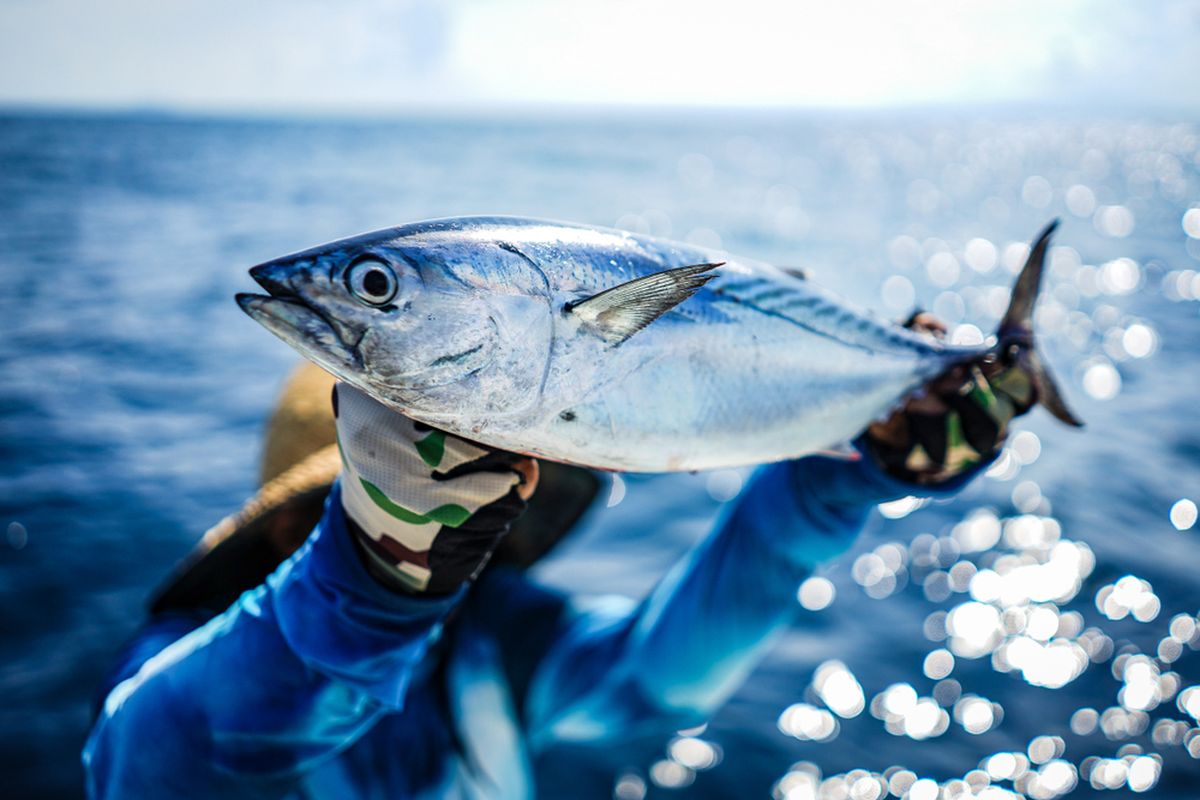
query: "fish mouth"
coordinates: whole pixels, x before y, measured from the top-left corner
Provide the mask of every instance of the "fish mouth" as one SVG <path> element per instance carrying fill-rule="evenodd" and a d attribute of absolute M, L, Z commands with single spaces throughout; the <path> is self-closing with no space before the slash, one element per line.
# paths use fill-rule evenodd
<path fill-rule="evenodd" d="M 237 303 L 245 313 L 287 344 L 339 377 L 354 373 L 360 368 L 359 359 L 354 348 L 348 347 L 338 334 L 335 326 L 324 316 L 283 284 L 264 278 L 252 271 L 252 275 L 271 295 L 240 293 L 235 296 Z"/>

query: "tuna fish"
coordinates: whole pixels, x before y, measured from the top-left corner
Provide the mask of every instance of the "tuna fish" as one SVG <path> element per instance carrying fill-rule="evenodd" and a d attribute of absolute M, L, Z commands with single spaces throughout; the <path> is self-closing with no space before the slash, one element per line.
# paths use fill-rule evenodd
<path fill-rule="evenodd" d="M 704 248 L 608 229 L 519 218 L 469 217 L 420 222 L 346 239 L 260 264 L 249 272 L 270 296 L 242 294 L 237 301 L 252 318 L 322 367 L 406 416 L 486 445 L 549 459 L 609 470 L 659 472 L 730 467 L 792 458 L 845 443 L 933 378 L 958 364 L 992 359 L 1017 362 L 1032 375 L 1040 400 L 1056 417 L 1077 426 L 1034 349 L 1031 315 L 1054 222 L 1034 242 L 994 342 L 976 347 L 942 343 L 853 306 L 795 272 Z"/>

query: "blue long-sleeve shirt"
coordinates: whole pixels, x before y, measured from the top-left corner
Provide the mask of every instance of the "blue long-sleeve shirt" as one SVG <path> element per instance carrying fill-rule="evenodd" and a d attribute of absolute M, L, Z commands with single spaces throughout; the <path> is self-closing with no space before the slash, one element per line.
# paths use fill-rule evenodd
<path fill-rule="evenodd" d="M 914 487 L 890 480 L 869 463 L 816 456 L 760 468 L 711 533 L 665 575 L 645 600 L 590 604 L 585 611 L 513 570 L 494 568 L 455 595 L 435 598 L 391 592 L 368 575 L 349 537 L 336 485 L 319 525 L 305 544 L 261 585 L 200 628 L 174 617 L 151 623 L 128 651 L 84 749 L 89 793 L 93 798 L 182 797 L 263 798 L 522 797 L 534 795 L 533 760 L 555 743 L 601 744 L 635 734 L 672 731 L 704 721 L 734 692 L 794 615 L 796 588 L 814 567 L 848 549 L 874 504 L 910 494 Z M 966 478 L 938 490 L 952 493 Z"/>

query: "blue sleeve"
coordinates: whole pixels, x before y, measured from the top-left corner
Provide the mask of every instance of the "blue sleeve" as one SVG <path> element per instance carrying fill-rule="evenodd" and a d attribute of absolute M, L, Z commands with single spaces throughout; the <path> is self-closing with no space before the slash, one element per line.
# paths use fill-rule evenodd
<path fill-rule="evenodd" d="M 178 797 L 280 797 L 290 792 L 309 769 L 355 742 L 383 713 L 401 708 L 415 669 L 441 631 L 442 620 L 462 594 L 441 598 L 412 597 L 387 591 L 366 573 L 345 527 L 338 488 L 334 487 L 321 522 L 307 542 L 257 589 L 247 593 L 225 612 L 159 651 L 109 693 L 83 752 L 89 795 L 95 798 Z"/>
<path fill-rule="evenodd" d="M 645 600 L 634 607 L 613 603 L 566 618 L 532 680 L 524 707 L 532 745 L 537 749 L 556 741 L 596 741 L 651 730 L 678 729 L 705 721 L 738 688 L 795 614 L 797 587 L 815 567 L 850 548 L 871 510 L 879 503 L 914 494 L 920 488 L 888 478 L 864 456 L 854 461 L 815 456 L 759 468 L 737 501 L 719 520 L 712 534 L 672 568 Z M 974 472 L 926 493 L 951 494 L 971 479 Z"/>

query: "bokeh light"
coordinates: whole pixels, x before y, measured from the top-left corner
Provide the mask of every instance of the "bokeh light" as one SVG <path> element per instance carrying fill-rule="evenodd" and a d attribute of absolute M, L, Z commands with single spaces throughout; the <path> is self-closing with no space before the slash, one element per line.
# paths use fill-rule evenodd
<path fill-rule="evenodd" d="M 1170 509 L 1169 516 L 1172 525 L 1178 530 L 1182 531 L 1191 529 L 1196 524 L 1198 516 L 1197 504 L 1189 498 L 1184 498 L 1175 502 Z"/>
<path fill-rule="evenodd" d="M 834 584 L 826 578 L 818 576 L 812 576 L 802 582 L 797 595 L 801 606 L 810 611 L 818 611 L 826 608 L 831 605 L 836 597 L 836 590 Z"/>
<path fill-rule="evenodd" d="M 839 716 L 845 718 L 852 718 L 861 713 L 865 706 L 865 700 L 862 687 L 849 669 L 841 661 L 827 661 L 818 667 L 813 678 L 813 688 L 826 706 Z"/>

